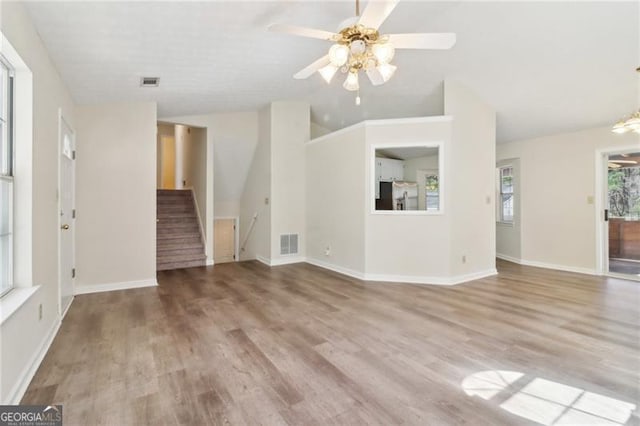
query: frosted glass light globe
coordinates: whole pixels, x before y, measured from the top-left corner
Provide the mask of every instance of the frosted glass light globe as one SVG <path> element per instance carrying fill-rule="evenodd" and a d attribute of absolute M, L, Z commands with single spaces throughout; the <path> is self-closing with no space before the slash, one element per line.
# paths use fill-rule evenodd
<path fill-rule="evenodd" d="M 343 66 L 347 61 L 350 53 L 349 49 L 346 45 L 340 44 L 334 44 L 329 50 L 329 59 L 332 65 L 339 67 Z"/>
<path fill-rule="evenodd" d="M 389 43 L 384 43 L 382 44 L 374 44 L 372 47 L 372 51 L 377 60 L 382 64 L 387 64 L 393 59 L 395 51 L 394 47 Z"/>

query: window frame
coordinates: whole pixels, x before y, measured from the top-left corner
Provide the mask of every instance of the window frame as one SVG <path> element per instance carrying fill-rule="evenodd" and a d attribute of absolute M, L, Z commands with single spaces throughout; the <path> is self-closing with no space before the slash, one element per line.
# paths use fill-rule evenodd
<path fill-rule="evenodd" d="M 513 226 L 515 222 L 516 208 L 515 198 L 516 196 L 514 168 L 513 164 L 507 164 L 497 167 L 497 183 L 496 181 L 498 198 L 499 202 L 497 204 L 498 212 L 497 210 L 498 223 L 506 225 Z M 503 192 L 503 171 L 508 169 L 510 170 L 511 186 L 511 192 Z M 504 196 L 511 196 L 511 219 L 505 219 L 504 210 Z"/>
<path fill-rule="evenodd" d="M 3 161 L 9 160 L 4 171 L 4 164 L 0 164 L 0 180 L 9 184 L 8 189 L 9 194 L 8 219 L 8 233 L 4 236 L 8 237 L 9 244 L 7 264 L 8 264 L 8 279 L 9 285 L 5 288 L 0 287 L 0 299 L 8 294 L 15 288 L 14 273 L 14 221 L 13 221 L 15 202 L 14 192 L 15 184 L 14 180 L 15 172 L 14 168 L 15 166 L 15 70 L 6 58 L 0 53 L 0 66 L 2 69 L 2 80 L 0 84 L 4 85 L 4 73 L 6 69 L 7 80 L 6 85 L 6 92 L 2 91 L 3 95 L 7 97 L 6 104 L 7 110 L 5 115 L 6 119 L 0 118 L 3 126 L 2 133 L 3 139 L 6 135 L 6 141 L 0 142 L 0 150 L 7 150 L 3 154 Z M 0 99 L 4 108 L 5 100 Z"/>

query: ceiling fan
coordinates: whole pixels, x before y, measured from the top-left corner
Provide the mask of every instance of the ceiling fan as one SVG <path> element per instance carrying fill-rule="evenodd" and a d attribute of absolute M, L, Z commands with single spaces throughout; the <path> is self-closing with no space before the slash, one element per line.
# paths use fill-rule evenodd
<path fill-rule="evenodd" d="M 359 91 L 359 72 L 364 70 L 373 86 L 383 85 L 392 77 L 397 67 L 391 63 L 396 49 L 450 49 L 456 43 L 456 35 L 452 33 L 432 33 L 380 34 L 378 29 L 391 13 L 400 0 L 370 0 L 361 15 L 359 1 L 356 0 L 356 16 L 340 23 L 338 33 L 303 27 L 281 24 L 273 24 L 268 28 L 270 31 L 330 41 L 334 43 L 326 54 L 294 75 L 295 79 L 306 79 L 317 71 L 328 84 L 339 70 L 347 75 L 342 87 L 350 91 Z M 358 95 L 356 102 L 359 106 L 360 100 Z"/>

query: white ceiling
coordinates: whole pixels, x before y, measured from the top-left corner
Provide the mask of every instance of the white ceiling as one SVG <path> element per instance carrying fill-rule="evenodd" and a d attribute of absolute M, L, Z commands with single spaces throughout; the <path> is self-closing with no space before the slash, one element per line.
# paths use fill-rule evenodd
<path fill-rule="evenodd" d="M 27 2 L 27 6 L 52 58 L 78 104 L 114 101 L 157 100 L 160 117 L 205 113 L 255 110 L 277 99 L 309 99 L 314 122 L 334 130 L 366 119 L 435 115 L 442 113 L 443 79 L 454 78 L 472 88 L 498 111 L 498 142 L 509 141 L 609 124 L 638 107 L 638 75 L 634 70 L 640 64 L 639 13 L 638 2 L 421 2 L 401 1 L 380 31 L 384 33 L 415 32 L 457 32 L 457 44 L 451 51 L 398 51 L 394 60 L 399 69 L 389 83 L 379 87 L 361 84 L 362 106 L 354 106 L 354 94 L 343 89 L 338 78 L 328 87 L 317 74 L 305 81 L 293 80 L 292 75 L 328 51 L 328 42 L 266 32 L 270 23 L 284 23 L 334 30 L 341 21 L 353 14 L 353 1 L 294 1 L 266 2 L 219 1 L 213 2 Z M 140 76 L 160 76 L 160 87 L 155 89 L 138 87 Z"/>

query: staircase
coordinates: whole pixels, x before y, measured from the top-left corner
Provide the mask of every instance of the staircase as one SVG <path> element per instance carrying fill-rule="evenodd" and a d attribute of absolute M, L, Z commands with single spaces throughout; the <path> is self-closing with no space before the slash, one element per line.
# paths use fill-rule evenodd
<path fill-rule="evenodd" d="M 158 271 L 191 267 L 204 266 L 206 258 L 204 243 L 201 236 L 200 227 L 191 190 L 157 190 L 157 252 L 156 265 Z"/>

